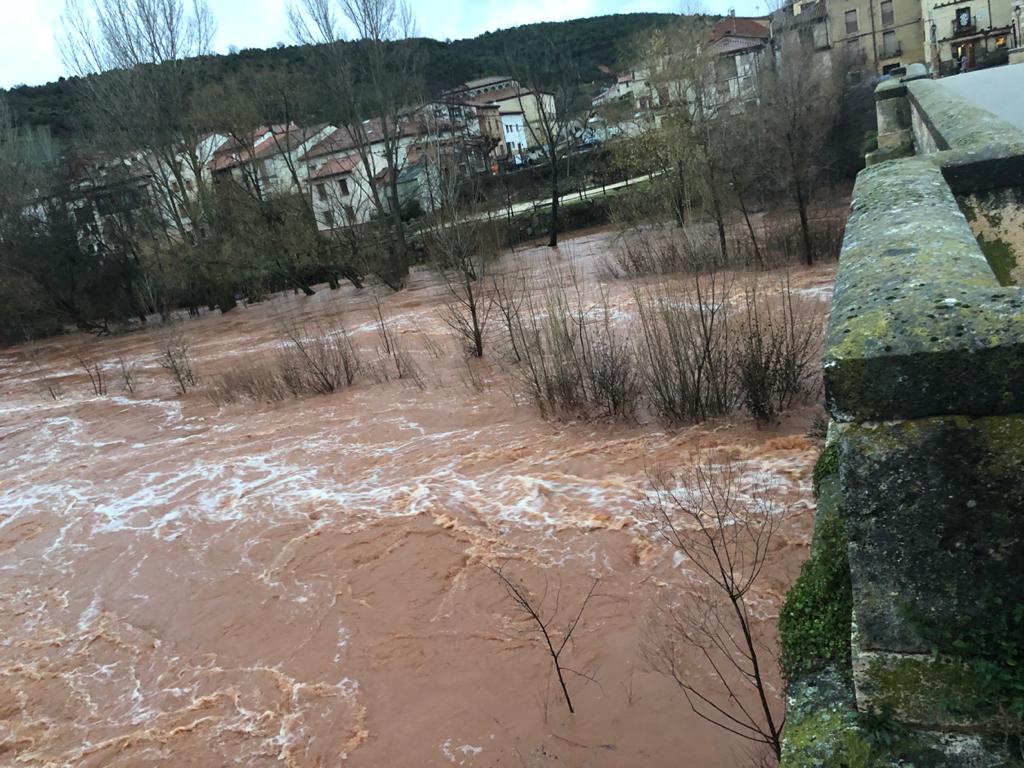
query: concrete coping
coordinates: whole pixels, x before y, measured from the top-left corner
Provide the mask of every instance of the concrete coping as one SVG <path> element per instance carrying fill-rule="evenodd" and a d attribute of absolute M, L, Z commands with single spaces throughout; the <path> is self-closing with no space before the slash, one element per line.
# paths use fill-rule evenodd
<path fill-rule="evenodd" d="M 866 169 L 858 176 L 840 259 L 824 357 L 826 401 L 836 421 L 876 421 L 950 414 L 981 415 L 1024 412 L 1024 302 L 1019 287 L 1000 287 L 945 179 L 937 155 L 889 161 Z"/>
<path fill-rule="evenodd" d="M 881 101 L 889 99 L 902 97 L 907 94 L 907 86 L 899 80 L 893 79 L 883 81 L 876 87 L 874 92 L 876 101 Z"/>
<path fill-rule="evenodd" d="M 938 80 L 915 80 L 905 84 L 909 97 L 940 151 L 937 156 L 947 181 L 955 193 L 961 194 L 1009 186 L 1019 186 L 1024 175 L 1024 133 L 995 115 L 951 94 Z"/>
<path fill-rule="evenodd" d="M 910 64 L 906 68 L 906 73 L 902 79 L 905 82 L 920 79 L 927 78 L 930 76 L 927 68 L 923 63 L 918 62 Z"/>

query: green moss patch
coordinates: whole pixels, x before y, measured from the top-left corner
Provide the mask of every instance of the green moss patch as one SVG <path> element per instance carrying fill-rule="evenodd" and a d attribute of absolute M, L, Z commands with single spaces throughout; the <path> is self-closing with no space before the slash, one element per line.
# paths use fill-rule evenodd
<path fill-rule="evenodd" d="M 829 446 L 822 454 L 816 467 L 814 480 L 818 505 L 812 553 L 801 569 L 800 576 L 788 593 L 780 613 L 779 626 L 782 650 L 781 664 L 787 679 L 792 680 L 802 675 L 813 674 L 830 665 L 849 677 L 851 667 L 850 646 L 852 599 L 846 537 L 840 511 L 841 502 L 838 473 L 838 459 L 834 446 Z"/>
<path fill-rule="evenodd" d="M 979 245 L 995 275 L 1001 285 L 1005 286 L 1014 285 L 1013 271 L 1017 265 L 1016 257 L 1009 243 L 1000 238 L 989 240 L 983 235 L 978 235 L 978 241 Z"/>

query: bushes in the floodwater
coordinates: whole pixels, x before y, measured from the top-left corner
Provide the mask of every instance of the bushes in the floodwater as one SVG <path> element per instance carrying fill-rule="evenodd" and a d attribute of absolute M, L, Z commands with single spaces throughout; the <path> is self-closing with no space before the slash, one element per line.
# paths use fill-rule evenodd
<path fill-rule="evenodd" d="M 584 412 L 610 418 L 629 418 L 636 412 L 640 393 L 640 384 L 628 337 L 615 321 L 607 295 L 603 294 L 595 314 L 587 309 L 578 275 L 570 263 L 568 271 L 568 286 L 559 274 L 538 297 L 524 290 L 518 303 L 503 302 L 502 313 L 506 317 L 510 344 L 519 361 L 516 371 L 544 416 Z"/>
<path fill-rule="evenodd" d="M 285 323 L 280 326 L 280 338 L 271 351 L 263 354 L 250 356 L 226 372 L 214 377 L 205 395 L 216 405 L 226 405 L 245 400 L 270 403 L 286 399 L 329 394 L 351 387 L 363 378 L 376 383 L 395 379 L 411 381 L 422 387 L 420 372 L 391 329 L 379 303 L 377 307 L 377 328 L 379 345 L 374 356 L 366 361 L 343 327 L 316 321 L 301 324 Z"/>
<path fill-rule="evenodd" d="M 816 363 L 822 328 L 821 318 L 794 294 L 786 277 L 765 291 L 766 277 L 752 278 L 741 286 L 717 270 L 640 285 L 633 290 L 633 307 L 616 307 L 605 290 L 592 300 L 587 298 L 571 263 L 567 273 L 551 273 L 544 289 L 530 292 L 521 276 L 516 286 L 503 285 L 497 296 L 516 373 L 544 416 L 562 416 L 628 419 L 645 409 L 663 423 L 675 425 L 699 421 L 743 410 L 763 422 L 771 421 L 786 409 L 813 396 L 818 390 Z"/>
<path fill-rule="evenodd" d="M 216 377 L 206 394 L 215 404 L 224 405 L 247 399 L 258 402 L 275 402 L 290 397 L 301 397 L 313 394 L 328 394 L 353 384 L 361 367 L 360 357 L 344 329 L 312 324 L 308 325 L 286 325 L 282 327 L 283 337 L 273 354 L 249 360 Z"/>
<path fill-rule="evenodd" d="M 627 278 L 654 275 L 670 275 L 711 267 L 772 269 L 799 262 L 803 259 L 802 231 L 798 219 L 786 216 L 766 216 L 757 224 L 731 224 L 725 228 L 726 254 L 722 255 L 721 238 L 715 226 L 709 223 L 692 224 L 684 228 L 665 223 L 643 223 L 638 225 L 631 220 L 619 222 L 620 230 L 615 249 L 605 261 L 605 269 L 611 276 Z M 813 261 L 832 260 L 838 258 L 845 230 L 845 216 L 831 213 L 812 220 L 807 225 Z"/>

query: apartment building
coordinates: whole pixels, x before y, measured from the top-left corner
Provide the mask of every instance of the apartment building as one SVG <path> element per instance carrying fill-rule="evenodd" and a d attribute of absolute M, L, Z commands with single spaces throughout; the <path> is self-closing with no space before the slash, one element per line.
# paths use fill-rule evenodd
<path fill-rule="evenodd" d="M 830 35 L 834 53 L 846 56 L 849 63 L 876 74 L 884 74 L 911 63 L 926 61 L 924 47 L 924 26 L 922 20 L 922 8 L 919 0 L 835 0 L 829 4 Z"/>
<path fill-rule="evenodd" d="M 961 71 L 1007 63 L 1009 50 L 1014 44 L 1014 11 L 1011 0 L 925 0 L 921 0 L 921 9 L 924 20 L 926 40 L 926 61 L 935 73 L 946 75 Z"/>

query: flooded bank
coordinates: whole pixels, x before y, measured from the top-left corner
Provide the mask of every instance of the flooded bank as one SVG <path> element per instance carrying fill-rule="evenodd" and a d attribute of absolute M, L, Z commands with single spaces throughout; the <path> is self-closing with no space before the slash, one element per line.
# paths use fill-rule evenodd
<path fill-rule="evenodd" d="M 668 600 L 683 601 L 698 588 L 698 576 L 658 541 L 638 515 L 649 491 L 649 472 L 682 468 L 699 449 L 729 458 L 748 487 L 772 486 L 789 510 L 776 537 L 773 561 L 754 603 L 769 620 L 807 552 L 813 512 L 809 475 L 818 448 L 805 435 L 816 409 L 800 408 L 769 429 L 739 418 L 671 431 L 652 423 L 624 424 L 542 420 L 503 364 L 465 360 L 440 315 L 446 290 L 427 270 L 415 272 L 408 291 L 380 298 L 388 325 L 416 363 L 417 377 L 359 382 L 338 393 L 276 403 L 215 406 L 202 392 L 203 382 L 255 355 L 273 352 L 283 321 L 341 322 L 367 359 L 380 351 L 375 300 L 350 288 L 288 297 L 180 324 L 190 343 L 201 387 L 181 398 L 156 362 L 155 330 L 102 339 L 76 335 L 0 351 L 0 764 L 81 766 L 234 765 L 259 766 L 735 766 L 743 746 L 692 714 L 678 686 L 646 665 L 640 648 L 650 610 Z M 556 697 L 549 661 L 487 567 L 501 565 L 536 588 L 557 584 L 567 605 L 581 598 L 596 577 L 602 580 L 571 648 L 575 664 L 594 678 L 573 680 L 575 716 Z M 136 394 L 121 393 L 112 377 L 106 397 L 94 394 L 77 358 L 136 363 Z M 593 232 L 564 247 L 596 281 L 611 234 Z M 792 273 L 794 288 L 826 312 L 833 268 L 824 266 Z M 551 254 L 538 248 L 508 257 L 537 269 Z M 612 284 L 612 298 L 628 310 L 628 286 Z"/>

